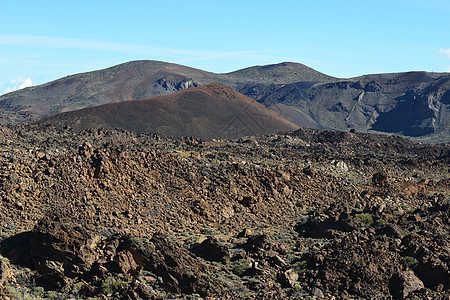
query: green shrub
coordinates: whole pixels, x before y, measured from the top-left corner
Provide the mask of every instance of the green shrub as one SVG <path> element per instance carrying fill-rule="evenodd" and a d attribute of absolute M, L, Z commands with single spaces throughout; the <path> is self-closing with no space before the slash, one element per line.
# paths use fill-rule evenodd
<path fill-rule="evenodd" d="M 202 228 L 200 231 L 200 233 L 205 235 L 212 236 L 218 235 L 218 233 L 215 229 L 211 228 Z"/>
<path fill-rule="evenodd" d="M 82 288 L 84 285 L 84 283 L 82 282 L 79 282 L 75 283 L 72 287 L 72 292 L 76 294 L 79 293 L 79 292 Z"/>
<path fill-rule="evenodd" d="M 249 262 L 245 259 L 240 259 L 232 263 L 232 272 L 237 275 L 241 276 L 243 274 L 248 270 L 249 266 Z"/>
<path fill-rule="evenodd" d="M 365 213 L 360 213 L 355 215 L 356 220 L 357 220 L 362 223 L 369 225 L 373 224 L 373 219 L 371 214 Z"/>
<path fill-rule="evenodd" d="M 299 261 L 293 264 L 292 267 L 294 270 L 298 272 L 306 269 L 307 265 L 307 261 L 305 260 L 301 261 Z"/>
<path fill-rule="evenodd" d="M 378 219 L 375 223 L 378 225 L 383 225 L 387 223 L 387 221 L 383 219 Z"/>
<path fill-rule="evenodd" d="M 31 293 L 34 295 L 32 296 L 39 297 L 43 297 L 45 295 L 45 291 L 43 287 L 39 286 L 35 286 L 37 287 L 34 287 Z"/>
<path fill-rule="evenodd" d="M 46 296 L 51 299 L 57 299 L 59 297 L 57 292 L 55 291 L 47 291 Z"/>
<path fill-rule="evenodd" d="M 6 289 L 7 295 L 13 298 L 14 299 L 22 299 L 23 297 L 23 296 L 22 292 L 15 288 L 16 287 L 11 286 L 7 286 Z"/>
<path fill-rule="evenodd" d="M 143 251 L 148 248 L 152 249 L 153 251 L 155 248 L 155 244 L 148 239 L 143 237 L 132 237 L 131 236 L 130 241 L 133 247 L 135 247 L 140 250 Z"/>
<path fill-rule="evenodd" d="M 403 262 L 404 264 L 412 269 L 413 269 L 417 268 L 418 264 L 418 260 L 413 257 L 409 256 L 405 256 L 403 259 Z"/>
<path fill-rule="evenodd" d="M 297 284 L 293 287 L 294 291 L 299 292 L 300 292 L 304 289 L 303 288 L 300 284 Z"/>
<path fill-rule="evenodd" d="M 101 287 L 102 293 L 108 295 L 112 294 L 116 291 L 120 289 L 126 288 L 128 285 L 128 283 L 120 279 L 118 279 L 113 276 L 109 276 L 102 282 Z"/>

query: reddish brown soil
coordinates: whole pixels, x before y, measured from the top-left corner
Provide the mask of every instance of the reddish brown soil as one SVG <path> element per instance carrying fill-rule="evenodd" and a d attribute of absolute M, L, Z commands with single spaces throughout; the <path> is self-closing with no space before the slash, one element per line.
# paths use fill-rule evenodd
<path fill-rule="evenodd" d="M 174 137 L 189 136 L 202 139 L 235 138 L 248 135 L 265 134 L 295 130 L 298 126 L 285 119 L 273 111 L 224 85 L 218 84 L 211 84 L 185 90 L 169 95 L 161 96 L 143 100 L 128 101 L 110 104 L 69 112 L 54 116 L 39 122 L 41 124 L 51 125 L 59 127 L 70 127 L 75 129 L 102 128 L 110 129 L 121 128 L 139 133 L 144 132 L 150 132 L 164 134 Z"/>

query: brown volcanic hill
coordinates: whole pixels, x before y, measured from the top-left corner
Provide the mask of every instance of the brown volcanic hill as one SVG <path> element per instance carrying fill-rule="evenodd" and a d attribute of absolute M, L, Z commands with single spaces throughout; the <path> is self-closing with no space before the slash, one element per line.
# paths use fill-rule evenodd
<path fill-rule="evenodd" d="M 31 114 L 31 120 L 36 120 L 46 116 L 68 111 L 105 104 L 135 99 L 142 99 L 172 93 L 183 89 L 208 83 L 221 82 L 216 74 L 180 65 L 156 61 L 132 61 L 105 69 L 68 76 L 42 85 L 20 90 L 0 96 L 0 109 L 10 112 L 26 112 Z"/>
<path fill-rule="evenodd" d="M 128 101 L 103 105 L 60 114 L 45 119 L 39 123 L 53 125 L 58 127 L 67 126 L 77 129 L 100 128 L 112 129 L 120 128 L 135 132 L 148 132 L 164 134 L 173 137 L 189 136 L 206 139 L 221 138 L 236 138 L 242 136 L 264 134 L 294 130 L 299 127 L 266 107 L 226 86 L 219 84 L 210 84 L 185 90 L 169 95 L 161 96 L 148 99 Z"/>

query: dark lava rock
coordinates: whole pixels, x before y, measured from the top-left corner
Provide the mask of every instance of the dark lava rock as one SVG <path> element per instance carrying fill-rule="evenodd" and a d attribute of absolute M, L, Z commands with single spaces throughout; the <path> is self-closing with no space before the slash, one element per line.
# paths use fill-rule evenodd
<path fill-rule="evenodd" d="M 392 296 L 396 299 L 403 299 L 408 296 L 412 292 L 424 288 L 424 284 L 420 279 L 416 277 L 413 271 L 409 270 L 408 271 L 404 271 L 394 274 L 391 278 L 389 282 L 389 289 Z"/>
<path fill-rule="evenodd" d="M 312 167 L 310 166 L 308 166 L 304 168 L 303 169 L 302 171 L 305 175 L 313 177 L 314 175 L 314 171 Z"/>
<path fill-rule="evenodd" d="M 294 270 L 293 269 L 289 269 L 279 275 L 279 277 L 281 284 L 287 287 L 291 287 L 291 288 L 295 286 L 299 277 L 298 273 Z"/>
<path fill-rule="evenodd" d="M 297 223 L 295 230 L 305 237 L 322 238 L 332 238 L 336 237 L 339 233 L 345 231 L 342 227 L 332 220 L 328 218 L 329 219 L 322 220 L 318 217 L 307 216 Z"/>
<path fill-rule="evenodd" d="M 393 224 L 386 224 L 377 230 L 377 233 L 380 234 L 386 234 L 386 236 L 396 238 L 402 239 L 406 234 L 407 232 L 401 228 L 397 225 Z"/>
<path fill-rule="evenodd" d="M 445 289 L 450 289 L 450 271 L 448 263 L 449 256 L 447 254 L 447 264 L 443 262 L 438 258 L 432 255 L 422 257 L 419 261 L 417 272 L 418 276 L 422 279 L 426 286 L 431 288 L 435 288 L 441 284 Z"/>
<path fill-rule="evenodd" d="M 274 136 L 254 136 L 258 144 L 224 140 L 199 144 L 155 135 L 137 135 L 124 131 L 56 131 L 52 128 L 25 127 L 0 127 L 0 251 L 4 258 L 0 279 L 7 288 L 0 293 L 14 300 L 14 292 L 20 292 L 24 298 L 32 299 L 36 288 L 55 291 L 57 298 L 150 299 L 305 299 L 311 296 L 341 299 L 390 299 L 398 289 L 397 296 L 422 299 L 449 299 L 449 179 L 450 147 L 446 145 L 430 145 L 413 143 L 394 136 L 380 136 L 357 133 L 322 132 L 303 129 L 280 140 Z M 372 174 L 382 171 L 389 179 L 389 187 L 383 186 L 383 180 L 371 182 Z M 332 161 L 345 161 L 351 171 L 343 173 L 333 167 Z M 227 243 L 210 238 L 194 249 L 200 235 L 222 237 Z M 424 286 L 423 290 L 409 291 L 421 285 L 404 270 L 411 270 Z M 101 287 L 107 282 L 115 284 L 112 292 Z M 307 176 L 307 166 L 311 166 L 313 176 Z M 415 164 L 403 164 L 412 156 Z"/>
<path fill-rule="evenodd" d="M 254 235 L 249 237 L 244 247 L 248 252 L 257 252 L 260 250 L 266 250 L 270 248 L 270 244 L 269 237 L 266 233 L 261 235 Z"/>
<path fill-rule="evenodd" d="M 226 264 L 230 262 L 231 257 L 230 250 L 216 239 L 215 237 L 209 237 L 201 243 L 194 247 L 194 251 L 207 260 L 220 262 Z"/>
<path fill-rule="evenodd" d="M 257 202 L 257 199 L 253 197 L 249 196 L 244 196 L 240 202 L 243 206 L 248 207 L 249 207 Z"/>
<path fill-rule="evenodd" d="M 200 275 L 212 273 L 211 267 L 205 265 L 197 258 L 162 234 L 155 233 L 151 240 L 146 242 L 142 240 L 123 235 L 114 234 L 106 238 L 89 234 L 86 230 L 71 225 L 58 218 L 52 218 L 41 221 L 33 231 L 21 233 L 3 241 L 1 249 L 13 263 L 37 271 L 36 282 L 48 290 L 61 289 L 68 285 L 71 279 L 81 279 L 87 282 L 96 282 L 95 277 L 105 280 L 111 276 L 121 276 L 129 279 L 130 284 L 139 278 L 141 270 L 150 271 L 161 278 L 163 286 L 172 293 L 196 293 L 206 296 L 214 291 L 221 290 L 221 283 L 215 283 L 214 277 Z M 120 292 L 124 294 L 133 294 L 135 290 L 128 284 L 127 289 Z"/>
<path fill-rule="evenodd" d="M 383 186 L 387 184 L 387 175 L 385 173 L 379 172 L 377 172 L 373 174 L 372 179 L 372 183 L 377 186 Z"/>

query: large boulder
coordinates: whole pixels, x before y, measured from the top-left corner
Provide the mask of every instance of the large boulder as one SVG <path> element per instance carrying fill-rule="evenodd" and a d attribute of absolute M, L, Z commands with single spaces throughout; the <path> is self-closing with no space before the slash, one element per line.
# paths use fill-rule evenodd
<path fill-rule="evenodd" d="M 392 296 L 396 299 L 403 299 L 408 296 L 412 292 L 424 288 L 424 284 L 419 278 L 415 276 L 414 272 L 410 270 L 406 270 L 408 271 L 404 271 L 396 273 L 392 276 L 389 282 L 389 289 Z"/>
<path fill-rule="evenodd" d="M 226 264 L 230 263 L 231 255 L 230 250 L 226 246 L 221 243 L 214 237 L 209 237 L 201 243 L 195 247 L 195 251 L 199 253 L 199 255 L 208 260 L 219 262 Z"/>

